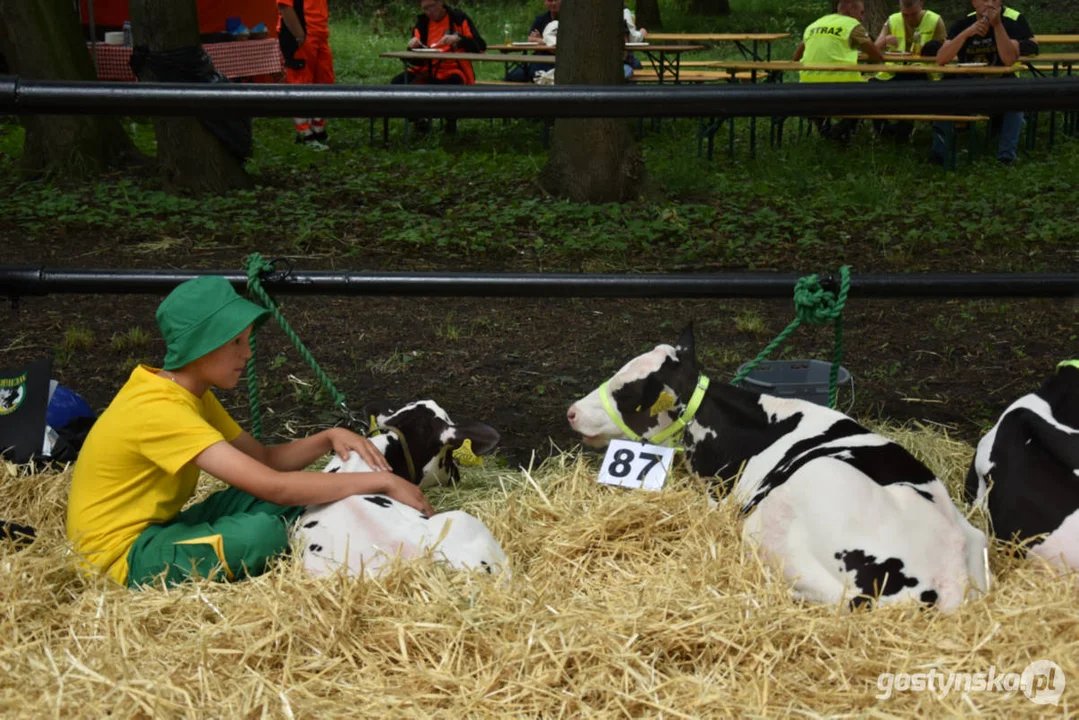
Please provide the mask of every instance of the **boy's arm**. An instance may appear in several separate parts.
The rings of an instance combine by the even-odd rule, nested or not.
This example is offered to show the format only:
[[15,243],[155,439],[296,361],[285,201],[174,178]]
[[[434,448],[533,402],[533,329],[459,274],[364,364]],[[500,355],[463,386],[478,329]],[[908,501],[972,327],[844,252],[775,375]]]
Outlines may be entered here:
[[267,447],[245,431],[232,442],[232,446],[275,471],[285,472],[302,470],[331,450],[345,460],[354,449],[373,470],[390,471],[389,464],[371,441],[343,428],[332,428],[301,439],[280,445]]
[[357,473],[280,472],[262,463],[223,440],[205,449],[194,458],[194,465],[235,487],[260,499],[284,506],[301,506],[333,502],[357,494],[384,494],[429,515],[434,515],[433,509],[418,487],[395,475],[383,472]]

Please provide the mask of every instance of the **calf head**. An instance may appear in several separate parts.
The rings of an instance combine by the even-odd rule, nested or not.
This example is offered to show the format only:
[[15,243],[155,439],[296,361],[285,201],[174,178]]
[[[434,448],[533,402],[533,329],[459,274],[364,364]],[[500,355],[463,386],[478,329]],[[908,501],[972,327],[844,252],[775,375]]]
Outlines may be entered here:
[[392,433],[384,453],[395,473],[424,488],[459,481],[459,470],[452,453],[469,440],[473,454],[482,456],[492,452],[500,441],[500,434],[487,424],[473,421],[453,421],[442,407],[430,399],[410,403],[398,409],[365,407],[365,416],[374,418],[376,426]]
[[610,413],[602,398],[603,385],[569,407],[567,418],[572,428],[583,436],[583,442],[594,447],[603,447],[612,439],[625,438],[626,434],[611,415],[616,414],[623,424],[641,437],[649,438],[674,422],[690,398],[697,383],[698,369],[695,356],[693,331],[691,324],[681,334],[675,345],[662,344],[630,361],[606,382],[606,391],[609,396]]

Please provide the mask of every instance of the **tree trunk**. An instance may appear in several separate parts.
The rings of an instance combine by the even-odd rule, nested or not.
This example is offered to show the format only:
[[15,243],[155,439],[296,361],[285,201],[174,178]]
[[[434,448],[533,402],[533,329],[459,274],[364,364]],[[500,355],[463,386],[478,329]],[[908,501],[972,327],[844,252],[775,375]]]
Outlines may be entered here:
[[892,13],[898,11],[898,4],[893,0],[865,0],[865,12],[863,21],[863,25],[868,33],[871,40],[875,40],[881,29],[885,24]]
[[[26,79],[94,81],[96,77],[74,7],[70,0],[0,0],[0,48],[12,72]],[[21,118],[26,132],[21,164],[23,173],[31,179],[45,176],[82,177],[124,164],[138,156],[119,119],[110,117],[38,115],[26,115]]]
[[658,0],[637,0],[635,18],[637,27],[649,30],[662,28],[662,25]]
[[[169,192],[188,191],[214,194],[253,187],[251,179],[244,171],[241,163],[232,156],[223,144],[194,117],[155,117],[153,121],[158,150],[158,160],[165,188]],[[148,45],[151,52],[174,49],[200,44],[196,0],[129,0],[134,44]],[[148,62],[139,80],[153,81]]]
[[731,11],[730,8],[729,0],[690,0],[689,10],[690,14],[696,15],[715,16],[722,16],[729,15]]
[[[580,202],[620,202],[633,198],[644,179],[643,160],[635,145],[628,121],[621,119],[559,119],[555,122],[548,162],[540,173],[539,182],[551,194]],[[624,83],[623,62],[622,4],[620,0],[590,0],[586,2],[569,2],[563,7],[558,40],[558,61],[555,74],[556,84],[616,85]]]

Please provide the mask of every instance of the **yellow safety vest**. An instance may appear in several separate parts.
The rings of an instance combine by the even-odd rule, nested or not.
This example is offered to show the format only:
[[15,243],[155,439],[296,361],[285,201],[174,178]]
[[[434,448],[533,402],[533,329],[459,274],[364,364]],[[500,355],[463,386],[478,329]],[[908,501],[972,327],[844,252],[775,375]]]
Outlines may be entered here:
[[[916,29],[921,35],[923,45],[932,39],[937,25],[941,20],[941,16],[931,11],[926,10],[921,21]],[[906,51],[905,23],[901,13],[895,13],[889,17],[888,21],[890,33],[898,39],[898,52]],[[889,80],[894,77],[894,73],[877,73],[877,80]],[[938,75],[932,75],[932,79],[939,79]]]
[[[801,62],[805,64],[842,63],[857,66],[859,49],[850,47],[850,37],[854,28],[861,23],[856,19],[842,14],[830,14],[819,19],[806,28],[803,36],[804,52]],[[861,82],[865,80],[859,72],[839,72],[801,71],[800,82]]]

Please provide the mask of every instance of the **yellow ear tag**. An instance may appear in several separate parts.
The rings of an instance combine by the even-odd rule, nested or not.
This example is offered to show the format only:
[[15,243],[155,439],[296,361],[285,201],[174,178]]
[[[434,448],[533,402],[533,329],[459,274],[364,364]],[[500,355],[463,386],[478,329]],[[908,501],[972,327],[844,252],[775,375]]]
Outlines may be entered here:
[[453,451],[453,458],[459,465],[470,466],[481,466],[483,462],[482,458],[474,454],[471,447],[471,440],[466,438],[458,449]]
[[369,423],[368,434],[371,435],[377,433],[377,421],[376,417],[373,413],[369,419]]
[[672,409],[674,406],[674,396],[663,390],[649,410],[650,416],[654,417],[663,412]]

